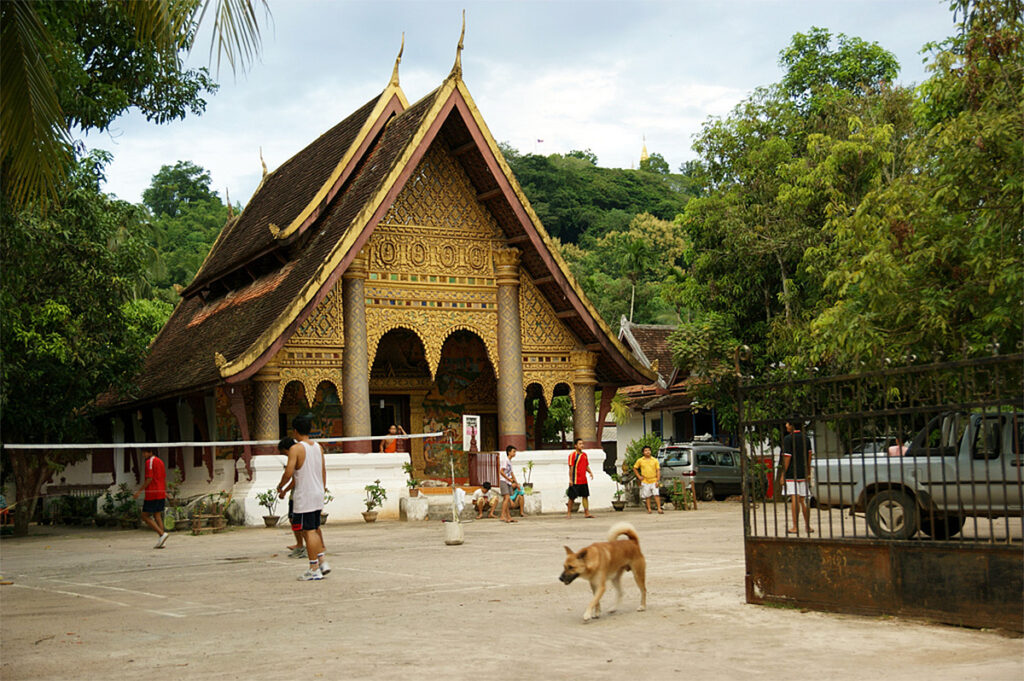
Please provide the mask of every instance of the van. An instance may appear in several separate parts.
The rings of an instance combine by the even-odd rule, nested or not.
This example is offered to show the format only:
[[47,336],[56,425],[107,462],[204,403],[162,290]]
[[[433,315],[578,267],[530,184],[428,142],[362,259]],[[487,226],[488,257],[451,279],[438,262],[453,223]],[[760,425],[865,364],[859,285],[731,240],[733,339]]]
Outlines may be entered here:
[[742,493],[742,478],[740,454],[738,449],[712,442],[691,442],[663,446],[658,453],[663,485],[661,495],[666,498],[673,482],[679,478],[687,486],[692,480],[698,499],[708,501]]

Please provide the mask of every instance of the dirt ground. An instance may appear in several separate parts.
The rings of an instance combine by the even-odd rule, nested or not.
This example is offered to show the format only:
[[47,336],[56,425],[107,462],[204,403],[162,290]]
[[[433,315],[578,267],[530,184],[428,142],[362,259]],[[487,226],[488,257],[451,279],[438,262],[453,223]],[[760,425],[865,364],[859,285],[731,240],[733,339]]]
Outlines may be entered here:
[[[173,533],[164,550],[152,550],[155,536],[150,532],[42,527],[35,536],[0,541],[0,575],[14,583],[0,588],[0,675],[4,680],[65,679],[397,679],[534,678],[538,679],[677,678],[746,679],[770,675],[807,679],[1018,680],[1024,677],[1024,640],[997,633],[889,618],[865,618],[745,604],[741,514],[738,502],[703,503],[700,510],[649,516],[645,513],[599,513],[596,520],[550,516],[528,518],[510,526],[489,519],[465,524],[465,545],[445,547],[442,523],[328,524],[324,532],[333,573],[322,582],[297,582],[304,561],[286,558],[287,530],[246,528],[197,537]],[[580,619],[590,593],[585,583],[559,583],[564,544],[576,549],[603,538],[613,521],[633,522],[648,560],[648,611],[637,613],[638,592],[630,576],[625,576],[622,610],[585,624]]]

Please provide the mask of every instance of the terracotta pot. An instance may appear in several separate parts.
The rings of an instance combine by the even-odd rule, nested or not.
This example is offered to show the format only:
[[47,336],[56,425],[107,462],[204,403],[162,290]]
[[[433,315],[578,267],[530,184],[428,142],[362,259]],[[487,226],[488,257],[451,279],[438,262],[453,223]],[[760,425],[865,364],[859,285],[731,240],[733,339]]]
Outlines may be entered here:
[[370,523],[374,522],[377,518],[378,512],[374,510],[375,511],[366,511],[362,512],[362,515],[366,523]]
[[414,488],[409,488],[409,496],[412,497],[417,497],[419,494],[419,488],[413,487]]
[[274,528],[278,523],[280,519],[280,516],[272,515],[263,516],[266,528]]

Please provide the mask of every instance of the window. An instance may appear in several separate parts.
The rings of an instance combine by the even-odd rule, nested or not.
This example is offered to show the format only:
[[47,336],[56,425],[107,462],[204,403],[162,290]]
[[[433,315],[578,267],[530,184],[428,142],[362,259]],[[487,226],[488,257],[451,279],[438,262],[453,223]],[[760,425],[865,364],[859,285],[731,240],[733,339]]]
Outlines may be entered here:
[[718,452],[716,455],[718,465],[723,466],[730,467],[734,466],[733,454],[729,452]]
[[999,416],[991,418],[985,418],[980,421],[975,436],[973,457],[976,459],[993,459],[998,458],[1000,451],[1000,433],[1002,420]]
[[699,452],[696,454],[696,458],[698,466],[712,466],[716,465],[713,453],[709,452]]

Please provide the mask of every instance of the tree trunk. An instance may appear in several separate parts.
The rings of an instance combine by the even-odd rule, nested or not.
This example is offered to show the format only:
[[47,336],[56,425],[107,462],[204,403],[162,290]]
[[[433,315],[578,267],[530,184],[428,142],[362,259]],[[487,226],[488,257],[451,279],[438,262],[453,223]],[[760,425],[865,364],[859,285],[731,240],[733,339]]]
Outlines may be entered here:
[[16,488],[16,498],[14,536],[26,536],[28,532],[28,527],[40,496],[42,487],[52,476],[53,470],[45,454],[39,454],[29,451],[11,451],[10,461]]
[[783,291],[783,299],[785,310],[785,317],[787,322],[791,322],[791,310],[789,290],[789,282],[786,269],[780,254],[776,251],[775,256],[779,266],[781,275]]

